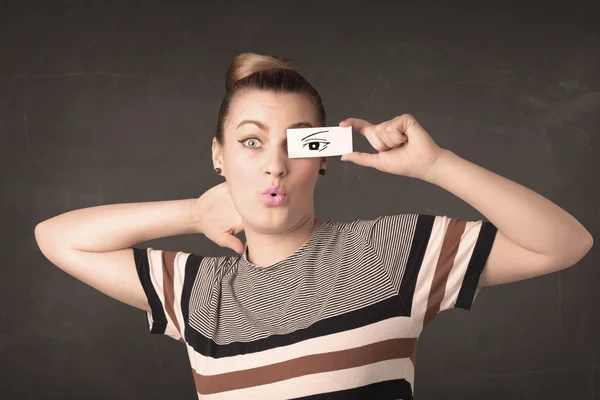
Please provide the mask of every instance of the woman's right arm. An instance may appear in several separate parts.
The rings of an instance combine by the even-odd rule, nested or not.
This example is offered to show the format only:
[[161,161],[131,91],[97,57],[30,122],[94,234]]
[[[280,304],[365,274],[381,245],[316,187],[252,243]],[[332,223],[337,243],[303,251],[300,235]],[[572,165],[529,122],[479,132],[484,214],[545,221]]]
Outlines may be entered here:
[[199,199],[179,200],[116,204],[99,206],[75,210],[59,215],[39,223],[35,228],[36,241],[43,255],[52,263],[67,273],[107,295],[132,306],[147,311],[151,310],[138,277],[132,247],[136,244],[154,239],[185,234],[201,233],[200,225],[194,216],[193,210]]
[[35,227],[35,237],[40,250],[47,259],[67,273],[107,295],[142,310],[149,311],[150,307],[138,275],[132,247],[139,243],[164,237],[200,233],[221,247],[229,247],[240,254],[245,247],[235,235],[243,230],[242,220],[231,199],[227,184],[223,182],[209,189],[197,199],[191,199],[106,205],[74,210],[43,221]]

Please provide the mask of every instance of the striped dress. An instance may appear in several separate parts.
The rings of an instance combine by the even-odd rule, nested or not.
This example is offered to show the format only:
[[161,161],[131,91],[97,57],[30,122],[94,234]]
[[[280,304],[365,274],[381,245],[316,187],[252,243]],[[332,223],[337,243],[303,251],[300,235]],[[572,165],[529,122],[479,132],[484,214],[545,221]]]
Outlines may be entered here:
[[151,308],[147,315],[151,333],[168,335],[186,345],[198,399],[413,399],[416,345],[421,331],[439,312],[456,307],[469,310],[478,291],[478,281],[491,249],[497,230],[489,221],[467,221],[448,217],[422,214],[399,214],[349,222],[328,220],[318,227],[298,250],[285,259],[267,267],[259,267],[248,261],[246,254],[220,257],[204,257],[195,254],[147,248],[133,248],[137,272]]

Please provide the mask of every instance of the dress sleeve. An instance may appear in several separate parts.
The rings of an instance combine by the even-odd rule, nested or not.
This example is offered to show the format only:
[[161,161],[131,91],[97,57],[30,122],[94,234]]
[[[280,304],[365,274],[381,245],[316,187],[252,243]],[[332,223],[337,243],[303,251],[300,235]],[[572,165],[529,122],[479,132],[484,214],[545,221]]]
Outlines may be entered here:
[[370,235],[370,240],[397,287],[404,303],[410,311],[411,315],[421,315],[426,325],[439,312],[453,308],[471,309],[474,300],[480,289],[478,283],[495,239],[497,229],[490,221],[478,220],[470,221],[446,216],[419,214],[400,214],[375,218]]
[[133,248],[133,249],[137,273],[151,309],[147,314],[150,333],[167,335],[184,343],[184,333],[183,329],[185,325],[187,306],[189,298],[185,293],[190,280],[189,270],[186,278],[186,266],[190,253],[157,250],[150,248]]

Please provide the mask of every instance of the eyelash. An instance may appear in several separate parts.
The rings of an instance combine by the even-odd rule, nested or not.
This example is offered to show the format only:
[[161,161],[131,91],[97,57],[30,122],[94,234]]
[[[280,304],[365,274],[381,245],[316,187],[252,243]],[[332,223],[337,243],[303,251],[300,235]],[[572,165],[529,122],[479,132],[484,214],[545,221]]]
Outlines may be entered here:
[[[245,142],[250,140],[253,139],[258,141],[259,143],[260,141],[261,140],[256,137],[250,137],[243,139],[237,141],[239,142],[245,147],[252,150],[259,149],[256,147],[249,147],[244,144]],[[287,145],[283,146],[287,149]]]
[[256,149],[256,147],[249,147],[244,144],[246,142],[253,139],[259,141],[260,143],[260,140],[256,137],[249,137],[244,139],[238,140],[244,147],[251,149]]

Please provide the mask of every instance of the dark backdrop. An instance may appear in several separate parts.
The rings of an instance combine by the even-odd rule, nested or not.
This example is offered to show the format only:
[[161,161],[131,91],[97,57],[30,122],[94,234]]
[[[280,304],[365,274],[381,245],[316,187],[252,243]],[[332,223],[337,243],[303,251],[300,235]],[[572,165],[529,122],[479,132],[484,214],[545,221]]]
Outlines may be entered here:
[[[185,346],[169,338],[148,334],[145,313],[107,297],[52,266],[37,249],[33,232],[36,223],[59,213],[100,204],[194,198],[222,180],[212,172],[211,142],[224,89],[224,71],[237,53],[248,51],[289,57],[322,94],[331,126],[352,115],[376,123],[411,112],[442,147],[534,190],[575,215],[598,239],[599,215],[600,40],[596,2],[543,2],[469,6],[465,2],[265,1],[178,2],[84,1],[0,2],[0,162],[2,265],[0,269],[0,399],[192,399],[196,397]],[[439,316],[422,334],[417,353],[416,399],[600,399],[600,321],[598,287],[597,245],[579,264],[562,272],[481,291],[472,312],[453,310]],[[432,184],[343,163],[332,157],[327,176],[319,180],[316,195],[316,215],[331,219],[370,218],[385,214],[416,212],[475,219],[483,216],[460,199]],[[201,236],[189,235],[140,244],[210,255],[232,254]],[[365,138],[355,137],[357,150],[371,150]]]

